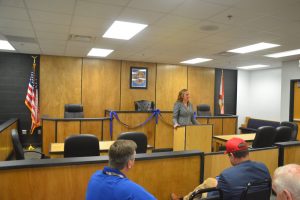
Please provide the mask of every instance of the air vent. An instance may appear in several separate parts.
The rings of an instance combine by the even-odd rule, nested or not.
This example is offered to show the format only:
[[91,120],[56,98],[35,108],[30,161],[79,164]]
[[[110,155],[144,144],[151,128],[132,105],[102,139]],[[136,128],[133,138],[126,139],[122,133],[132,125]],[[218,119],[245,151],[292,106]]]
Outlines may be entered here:
[[9,35],[5,35],[6,39],[11,42],[15,42],[26,43],[36,43],[38,42],[34,39],[36,38],[26,37],[17,36]]
[[69,39],[70,41],[74,41],[87,42],[94,42],[96,39],[96,37],[83,35],[70,34]]

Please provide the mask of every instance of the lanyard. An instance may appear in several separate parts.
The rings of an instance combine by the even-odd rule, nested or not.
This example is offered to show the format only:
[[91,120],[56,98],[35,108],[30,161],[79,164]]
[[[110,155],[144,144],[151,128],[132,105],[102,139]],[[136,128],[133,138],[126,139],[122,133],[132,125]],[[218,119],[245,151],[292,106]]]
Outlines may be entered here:
[[121,174],[117,174],[119,173],[105,171],[104,174],[111,176],[116,176],[122,178],[126,178]]

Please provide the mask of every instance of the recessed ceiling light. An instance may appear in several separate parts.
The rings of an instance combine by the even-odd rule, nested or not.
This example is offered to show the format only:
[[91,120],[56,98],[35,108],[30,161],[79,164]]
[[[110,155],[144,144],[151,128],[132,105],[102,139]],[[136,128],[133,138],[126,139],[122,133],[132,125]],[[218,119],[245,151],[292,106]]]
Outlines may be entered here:
[[251,69],[255,69],[268,67],[270,65],[255,64],[257,65],[252,65],[246,66],[236,67],[239,69],[247,69],[245,70]]
[[108,49],[92,48],[89,52],[87,56],[100,57],[105,57],[109,55],[110,53],[114,51],[115,50]]
[[195,64],[205,62],[210,61],[213,59],[201,58],[196,58],[192,59],[180,62],[180,63],[187,64]]
[[3,50],[8,50],[15,51],[15,49],[8,41],[4,40],[0,40],[0,49]]
[[272,54],[266,55],[264,56],[269,57],[276,58],[285,57],[289,56],[296,55],[300,54],[300,49],[296,49],[294,50],[286,51]]
[[102,37],[106,38],[110,38],[127,40],[131,39],[134,36],[148,26],[149,25],[143,24],[133,23],[129,22],[119,21],[115,21],[104,34]]
[[260,42],[262,43],[259,43],[243,47],[235,49],[230,50],[227,52],[239,53],[243,54],[246,53],[262,50],[271,48],[276,47],[281,45],[268,43]]

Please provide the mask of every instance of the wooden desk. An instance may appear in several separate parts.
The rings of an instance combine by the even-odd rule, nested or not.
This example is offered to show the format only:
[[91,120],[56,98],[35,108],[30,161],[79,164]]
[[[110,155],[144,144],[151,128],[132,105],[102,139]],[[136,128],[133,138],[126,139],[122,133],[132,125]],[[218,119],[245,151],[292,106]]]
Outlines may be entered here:
[[[64,149],[64,143],[51,143],[50,147],[50,151],[49,151],[51,159],[52,158],[54,158],[63,157]],[[110,147],[114,142],[115,141],[100,141],[99,144],[100,155],[102,153],[106,154],[108,151]],[[147,149],[149,150],[153,148],[151,145],[147,145]]]
[[246,141],[249,145],[252,144],[252,143],[254,139],[256,134],[255,133],[252,133],[248,134],[241,134],[227,135],[223,135],[213,136],[214,144],[214,151],[218,151],[220,146],[225,145],[227,141],[234,137],[240,138]]

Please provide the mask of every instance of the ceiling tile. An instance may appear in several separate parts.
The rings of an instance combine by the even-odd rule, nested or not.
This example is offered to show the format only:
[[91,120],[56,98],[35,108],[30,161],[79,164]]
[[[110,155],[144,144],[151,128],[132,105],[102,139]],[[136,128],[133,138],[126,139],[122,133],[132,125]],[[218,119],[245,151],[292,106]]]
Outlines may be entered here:
[[36,32],[44,32],[59,33],[68,34],[69,32],[69,27],[64,25],[48,23],[37,22],[33,22],[33,25]]
[[186,1],[175,9],[170,13],[177,15],[187,17],[194,19],[206,19],[215,15],[229,8],[227,7],[229,6],[225,6],[214,4],[212,4],[205,2],[197,0],[186,0]]
[[101,3],[106,4],[117,5],[121,6],[125,6],[132,0],[82,0],[80,1],[86,2]]
[[120,6],[115,6],[104,4],[103,4],[88,2],[79,1],[77,4],[75,11],[75,15],[77,16],[90,17],[100,18],[114,20],[117,18],[120,13],[122,9],[122,7]]
[[45,23],[58,24],[68,26],[70,26],[71,22],[71,20],[72,16],[68,14],[60,14],[51,12],[47,12],[34,10],[29,10],[30,15],[33,22],[41,22]]
[[65,33],[66,34],[62,33],[47,32],[41,31],[36,31],[37,38],[40,40],[46,39],[61,40],[67,40],[69,36],[69,34]]
[[59,13],[68,14],[72,14],[75,4],[76,1],[74,0],[53,0],[49,1],[39,0],[25,0],[26,4],[29,9],[39,10],[42,11]]
[[0,33],[4,35],[20,36],[25,37],[35,37],[35,35],[33,31],[33,30],[18,28],[0,28]]
[[20,29],[27,29],[32,30],[32,26],[30,22],[30,21],[19,20],[9,19],[1,18],[0,21],[0,27],[6,28],[5,27]]
[[24,8],[25,6],[23,0],[1,0],[0,2],[0,6],[8,6],[19,7]]
[[26,20],[29,20],[29,16],[27,14],[26,10],[22,8],[12,7],[4,6],[0,6],[0,18],[3,19],[3,18],[8,19]]
[[156,12],[145,11],[129,8],[125,8],[122,12],[118,17],[117,20],[124,21],[132,22],[137,23],[148,24],[148,25],[153,23],[157,20],[163,16],[163,14]]
[[169,12],[171,11],[184,2],[184,0],[146,0],[132,0],[128,6],[134,8],[145,10],[149,10],[161,12]]

